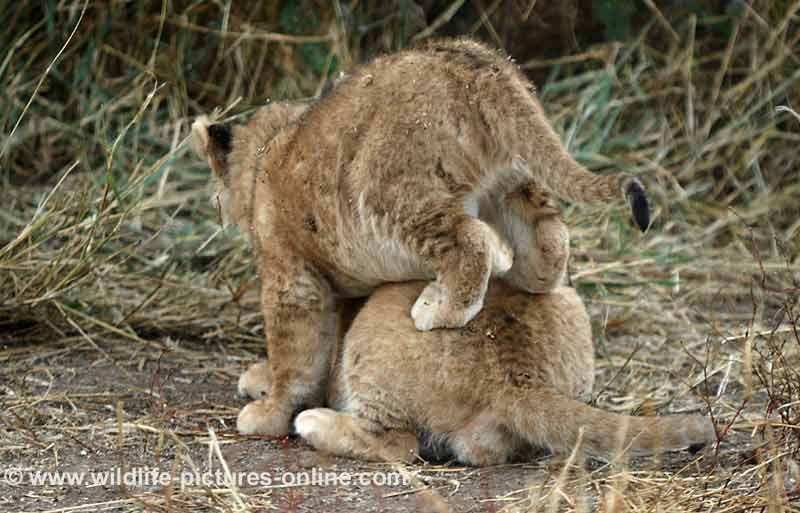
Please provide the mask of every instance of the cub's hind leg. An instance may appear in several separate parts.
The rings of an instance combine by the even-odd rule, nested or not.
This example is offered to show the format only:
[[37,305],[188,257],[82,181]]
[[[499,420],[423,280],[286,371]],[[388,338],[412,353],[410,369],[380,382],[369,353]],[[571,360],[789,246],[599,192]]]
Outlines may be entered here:
[[324,397],[324,387],[335,337],[336,317],[333,294],[327,281],[306,262],[295,255],[274,255],[258,263],[262,285],[261,298],[267,342],[268,360],[266,366],[256,366],[243,384],[244,392],[257,395],[269,388],[269,395],[250,403],[240,413],[237,420],[237,429],[244,434],[261,434],[276,436],[288,435],[292,415],[297,408],[322,404]]
[[509,239],[515,254],[513,266],[504,276],[504,280],[514,287],[533,293],[542,293],[551,291],[560,285],[566,273],[566,267],[569,254],[569,231],[562,219],[559,211],[547,192],[532,184],[525,184],[503,198],[502,212],[496,216],[492,223]]
[[480,466],[492,465],[505,463],[512,459],[522,446],[521,441],[503,425],[498,422],[495,413],[484,412],[478,415],[470,422],[449,437],[448,444],[450,449],[458,461],[469,465]]
[[441,205],[428,208],[424,212],[410,217],[403,226],[411,240],[410,246],[418,252],[423,262],[435,272],[437,278],[424,289],[412,307],[411,315],[418,330],[425,331],[437,328],[451,328],[462,327],[481,310],[490,275],[505,273],[513,263],[513,252],[492,227],[484,222],[465,213],[462,206]]
[[418,454],[418,447],[416,435],[408,431],[388,429],[372,421],[343,412],[339,412],[325,408],[314,408],[300,413],[295,420],[295,428],[298,434],[308,441],[315,449],[335,455],[370,461],[396,461],[413,462]]

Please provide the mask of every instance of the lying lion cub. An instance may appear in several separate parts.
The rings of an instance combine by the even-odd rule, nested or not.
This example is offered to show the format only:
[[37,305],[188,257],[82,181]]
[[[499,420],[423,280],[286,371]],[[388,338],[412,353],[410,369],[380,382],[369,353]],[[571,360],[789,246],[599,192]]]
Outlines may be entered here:
[[504,275],[514,287],[532,292],[548,292],[558,283],[564,265],[544,266],[526,275],[520,269],[539,259],[533,252],[563,254],[560,247],[538,247],[526,224],[527,211],[541,195],[530,191],[548,190],[561,197],[578,202],[600,202],[628,198],[638,225],[644,230],[650,221],[646,196],[639,182],[624,174],[593,175],[572,159],[547,121],[530,84],[511,61],[474,40],[433,41],[426,46],[383,57],[354,71],[316,104],[277,104],[261,109],[247,125],[230,128],[201,117],[193,126],[194,145],[222,182],[221,209],[250,236],[262,285],[262,304],[274,383],[271,399],[246,406],[237,423],[241,432],[280,435],[287,431],[293,409],[319,400],[322,373],[329,363],[329,333],[338,297],[365,297],[382,283],[432,279],[408,308],[417,330],[463,326],[481,310],[490,275]]
[[[621,449],[633,455],[676,449],[717,440],[711,420],[701,416],[633,417],[610,413],[581,403],[575,399],[590,394],[594,380],[591,326],[583,303],[572,288],[559,288],[547,294],[531,295],[492,280],[483,310],[461,330],[441,330],[419,333],[406,312],[425,285],[418,282],[379,287],[356,316],[338,352],[330,377],[329,402],[333,409],[317,408],[304,411],[295,419],[296,431],[316,448],[333,454],[369,460],[411,460],[425,448],[420,440],[433,441],[465,464],[482,465],[504,463],[530,446],[545,447],[557,452],[571,451],[577,441],[580,428],[584,429],[581,447],[588,455],[608,459]],[[256,397],[269,394],[268,370],[258,363],[240,378],[240,391]]]

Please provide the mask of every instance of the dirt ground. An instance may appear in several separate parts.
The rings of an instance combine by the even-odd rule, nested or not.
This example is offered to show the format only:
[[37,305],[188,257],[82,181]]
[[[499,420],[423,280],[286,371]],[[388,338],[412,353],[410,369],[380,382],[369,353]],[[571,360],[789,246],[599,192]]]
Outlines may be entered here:
[[[530,462],[477,469],[445,463],[423,463],[404,467],[363,463],[319,454],[297,437],[274,439],[239,436],[234,429],[237,410],[246,402],[234,393],[237,376],[253,356],[240,348],[201,342],[168,342],[159,348],[116,342],[97,345],[88,343],[12,344],[2,347],[3,377],[0,399],[4,405],[3,430],[17,442],[0,449],[4,479],[0,477],[0,511],[208,511],[273,511],[291,512],[434,511],[523,511],[530,504],[550,503],[545,497],[562,471],[564,460],[537,453]],[[701,480],[725,475],[712,469],[713,452],[710,448],[693,455],[686,451],[630,463],[629,477],[652,471],[660,476]],[[572,485],[582,489],[580,496],[586,507],[594,510],[603,487],[612,487],[621,468],[592,461],[572,466]],[[752,456],[750,438],[739,433],[728,435],[721,447],[722,465],[732,468]],[[80,484],[64,482],[34,483],[35,473],[44,471],[83,476]],[[157,471],[170,481],[161,483],[143,478],[141,473]],[[232,476],[242,475],[235,490],[228,486],[222,460]],[[101,480],[117,472],[131,486]],[[620,370],[599,366],[600,382]],[[193,476],[210,472],[206,486],[199,485]],[[255,486],[245,481],[252,474]]]
[[[213,457],[209,466],[210,429],[214,430],[222,456],[232,473],[243,472],[259,473],[259,480],[273,479],[276,483],[264,486],[243,486],[240,493],[251,497],[253,510],[302,511],[420,511],[428,500],[425,494],[414,493],[418,485],[401,483],[402,476],[392,466],[363,464],[344,459],[321,456],[296,437],[273,439],[237,436],[234,428],[237,409],[246,401],[235,396],[236,377],[229,359],[219,352],[210,352],[195,366],[186,366],[167,355],[153,361],[150,353],[122,364],[91,348],[59,348],[56,344],[35,360],[16,383],[6,383],[5,390],[41,399],[35,408],[44,410],[42,424],[29,427],[20,434],[37,449],[5,448],[3,467],[31,471],[57,469],[61,472],[91,475],[121,468],[132,474],[137,469],[156,469],[170,473],[177,458],[174,440],[159,440],[159,429],[173,430],[185,445],[181,458],[194,460],[203,472],[220,470],[219,460]],[[48,485],[33,487],[24,482],[14,486],[0,480],[0,508],[4,511],[81,510],[85,511],[127,509],[123,502],[141,500],[141,507],[165,494],[163,486],[134,486],[123,489],[117,486],[88,484],[83,486]],[[526,488],[531,465],[519,465],[481,469],[441,466],[410,469],[416,476],[448,497],[447,503],[456,511],[495,511],[505,495]],[[81,412],[80,425],[48,427],[46,417],[77,407]],[[302,484],[283,483],[286,473],[306,474],[319,473],[320,483]],[[323,476],[353,476],[359,481],[346,486],[322,483]],[[361,483],[362,475],[396,482]],[[118,410],[124,423],[121,446],[118,428]],[[197,486],[194,493],[202,500],[205,491]],[[179,473],[193,471],[185,463]]]

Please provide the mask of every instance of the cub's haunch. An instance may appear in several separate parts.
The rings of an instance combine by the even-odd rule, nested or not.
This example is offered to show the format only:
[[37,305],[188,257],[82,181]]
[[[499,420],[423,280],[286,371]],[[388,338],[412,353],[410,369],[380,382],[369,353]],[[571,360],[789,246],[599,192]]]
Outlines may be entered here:
[[[716,441],[715,429],[709,417],[687,415],[638,417],[616,414],[586,405],[577,399],[590,395],[594,379],[594,350],[589,319],[583,303],[573,289],[561,287],[549,293],[532,295],[513,289],[498,280],[492,280],[481,312],[462,329],[417,332],[406,312],[425,284],[413,283],[386,285],[376,290],[356,316],[330,367],[328,407],[302,411],[295,420],[296,431],[317,449],[339,455],[370,460],[414,460],[419,452],[452,455],[465,464],[483,465],[503,463],[528,452],[529,447],[544,447],[560,453],[572,451],[583,428],[581,448],[588,455],[608,459],[622,451],[634,455],[691,447]],[[240,391],[256,396],[270,396],[270,373],[259,363],[240,378]]]
[[333,315],[337,298],[366,296],[382,283],[431,279],[408,310],[418,330],[446,327],[462,327],[480,311],[490,275],[501,275],[514,287],[531,292],[547,292],[557,285],[564,271],[565,239],[540,238],[529,228],[530,210],[554,210],[547,193],[578,202],[629,201],[637,224],[644,229],[649,224],[649,209],[642,185],[625,174],[597,175],[587,171],[570,157],[546,119],[531,86],[515,65],[484,45],[468,40],[439,40],[422,47],[379,58],[353,72],[317,103],[277,103],[258,110],[247,125],[230,127],[199,118],[193,126],[193,143],[199,154],[209,162],[220,182],[220,202],[224,214],[250,236],[262,285],[262,302],[271,364],[278,377],[270,400],[249,405],[239,417],[239,429],[246,433],[284,434],[294,408],[320,400],[320,374],[327,364]]

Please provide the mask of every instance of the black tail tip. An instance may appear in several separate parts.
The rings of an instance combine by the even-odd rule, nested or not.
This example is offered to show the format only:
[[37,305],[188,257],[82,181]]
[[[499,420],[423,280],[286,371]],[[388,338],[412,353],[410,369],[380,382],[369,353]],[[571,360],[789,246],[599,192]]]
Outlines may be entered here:
[[634,179],[627,185],[625,192],[627,198],[630,204],[633,216],[636,223],[642,232],[646,231],[650,224],[650,214],[649,205],[645,190],[641,183]]
[[223,124],[215,124],[208,126],[208,135],[215,145],[225,154],[229,153],[232,149],[232,135],[230,126]]

